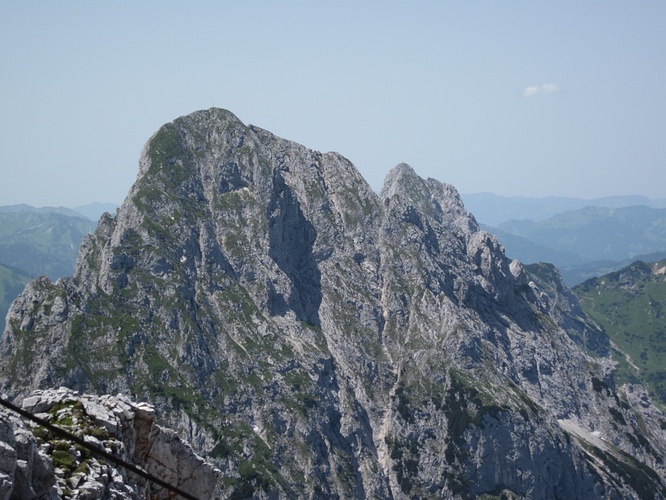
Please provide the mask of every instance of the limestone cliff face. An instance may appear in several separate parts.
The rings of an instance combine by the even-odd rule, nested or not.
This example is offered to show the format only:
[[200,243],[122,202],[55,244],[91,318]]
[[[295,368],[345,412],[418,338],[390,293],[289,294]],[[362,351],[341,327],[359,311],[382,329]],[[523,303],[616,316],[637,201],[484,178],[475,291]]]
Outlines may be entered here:
[[182,117],[162,127],[148,142],[141,156],[139,176],[116,217],[102,218],[95,233],[82,244],[74,277],[53,284],[44,279],[34,281],[11,307],[1,349],[2,390],[20,398],[33,389],[63,384],[80,390],[129,394],[136,399],[149,400],[196,450],[215,459],[223,472],[220,494],[242,497],[280,494],[286,497],[402,498],[513,494],[537,498],[665,494],[666,419],[632,388],[615,388],[605,335],[579,313],[555,271],[549,280],[507,260],[495,237],[479,229],[452,186],[418,176],[404,163],[390,171],[380,194],[374,193],[349,161],[337,154],[316,152],[240,121],[228,111],[213,109]]

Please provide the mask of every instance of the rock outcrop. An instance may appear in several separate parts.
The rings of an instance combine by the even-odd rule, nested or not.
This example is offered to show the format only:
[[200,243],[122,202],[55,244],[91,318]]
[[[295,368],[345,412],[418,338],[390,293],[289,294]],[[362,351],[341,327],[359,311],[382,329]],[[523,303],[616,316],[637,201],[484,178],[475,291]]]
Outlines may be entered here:
[[20,418],[3,408],[0,408],[0,498],[4,499],[17,498],[57,498],[57,492],[55,488],[56,478],[51,461],[39,450],[37,442],[31,431]]
[[[55,390],[37,391],[23,401],[23,409],[57,427],[77,436],[94,448],[103,451],[145,471],[149,475],[196,498],[212,498],[219,471],[199,457],[169,429],[165,429],[154,423],[154,410],[149,404],[132,402],[125,397],[82,395],[65,388]],[[0,499],[55,498],[98,499],[111,498],[172,498],[174,493],[160,485],[96,454],[81,444],[70,441],[31,421],[27,422],[3,407],[0,411],[0,446],[2,450],[0,466]]]
[[665,495],[666,418],[648,402],[636,404],[635,391],[615,387],[605,334],[582,315],[554,269],[548,280],[507,259],[495,237],[481,230],[452,186],[420,177],[405,163],[391,169],[379,194],[374,193],[349,161],[335,153],[319,153],[242,122],[225,110],[213,109],[182,117],[162,127],[143,148],[138,178],[115,218],[107,215],[81,246],[76,271],[71,279],[33,281],[12,305],[0,347],[0,387],[17,400],[35,389],[62,385],[95,393],[121,393],[153,403],[162,419],[201,454],[213,458],[223,474],[218,491],[222,496],[375,498],[509,496],[540,498],[602,498]]

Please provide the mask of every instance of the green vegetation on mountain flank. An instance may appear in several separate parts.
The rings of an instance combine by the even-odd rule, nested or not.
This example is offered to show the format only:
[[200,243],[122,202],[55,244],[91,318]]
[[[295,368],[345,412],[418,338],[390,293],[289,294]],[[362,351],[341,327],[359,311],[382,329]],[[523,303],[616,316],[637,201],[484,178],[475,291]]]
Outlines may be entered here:
[[618,363],[617,382],[639,382],[645,385],[662,408],[666,408],[666,260],[649,264],[638,261],[624,269],[604,276],[586,281],[573,289],[585,311],[602,325],[614,343],[613,357]]

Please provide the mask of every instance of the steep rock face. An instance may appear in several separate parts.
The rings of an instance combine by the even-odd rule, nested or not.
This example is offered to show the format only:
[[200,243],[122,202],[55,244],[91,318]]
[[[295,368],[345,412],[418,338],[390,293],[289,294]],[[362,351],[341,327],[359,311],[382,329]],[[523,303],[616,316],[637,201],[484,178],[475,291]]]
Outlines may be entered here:
[[606,357],[610,355],[610,341],[606,332],[595,326],[589,317],[585,315],[574,293],[568,288],[564,284],[557,268],[551,264],[539,263],[526,266],[530,278],[529,285],[539,298],[542,308],[555,318],[568,334],[580,347],[594,355]]
[[[154,409],[144,403],[134,403],[124,397],[81,395],[65,388],[55,390],[37,391],[23,401],[23,409],[36,416],[79,437],[97,449],[101,449],[133,465],[140,467],[153,477],[197,498],[212,498],[217,479],[217,471],[199,457],[171,431],[154,424]],[[0,411],[0,447],[3,451],[0,466],[0,499],[49,498],[171,498],[174,494],[162,486],[129,472],[124,468],[94,454],[80,444],[72,442],[31,421],[26,425],[23,420],[3,407]]]
[[115,218],[105,217],[81,247],[75,275],[70,279],[33,281],[12,306],[1,348],[2,389],[18,398],[37,388],[61,385],[103,393],[120,392],[151,401],[197,450],[215,459],[223,472],[220,493],[240,497],[256,495],[368,497],[455,496],[508,493],[534,497],[605,497],[664,490],[665,419],[652,405],[643,406],[614,386],[610,361],[604,356],[604,334],[591,323],[579,321],[551,291],[567,294],[560,281],[545,287],[517,262],[508,262],[496,238],[480,229],[451,186],[419,177],[404,163],[390,171],[380,194],[374,193],[349,161],[335,153],[319,153],[242,123],[229,112],[216,109],[190,114],[162,127],[143,148],[138,178]]

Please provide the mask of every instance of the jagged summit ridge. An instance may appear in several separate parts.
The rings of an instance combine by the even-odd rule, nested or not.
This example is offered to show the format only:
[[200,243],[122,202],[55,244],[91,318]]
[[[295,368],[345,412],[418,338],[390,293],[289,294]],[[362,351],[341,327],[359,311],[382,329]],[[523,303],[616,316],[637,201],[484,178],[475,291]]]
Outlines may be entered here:
[[[153,403],[166,424],[179,430],[198,452],[215,460],[222,471],[221,495],[298,497],[317,496],[363,497],[454,496],[509,493],[540,498],[624,495],[663,490],[666,419],[653,407],[635,403],[636,397],[614,386],[611,362],[585,340],[605,335],[570,304],[556,272],[545,278],[507,260],[495,237],[479,229],[452,186],[420,177],[405,163],[390,170],[380,194],[374,193],[350,161],[336,153],[320,153],[243,123],[228,111],[213,109],[193,113],[165,125],[149,140],[141,155],[139,175],[115,218],[103,217],[95,233],[82,243],[74,277],[53,284],[43,279],[32,282],[11,308],[0,348],[1,389],[19,398],[34,389],[60,385],[100,393],[123,393]],[[582,437],[603,428],[612,451],[597,448]]]

